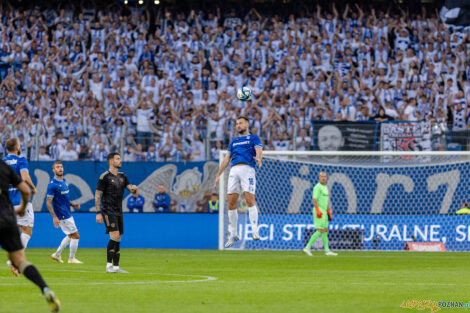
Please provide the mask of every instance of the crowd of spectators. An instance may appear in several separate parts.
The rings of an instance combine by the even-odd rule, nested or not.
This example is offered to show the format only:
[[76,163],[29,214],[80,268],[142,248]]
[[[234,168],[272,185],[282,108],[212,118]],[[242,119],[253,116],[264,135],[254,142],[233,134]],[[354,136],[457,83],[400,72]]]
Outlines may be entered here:
[[[123,151],[123,161],[199,161],[218,158],[218,150],[226,148],[234,133],[234,117],[247,114],[251,121],[251,132],[261,136],[265,149],[288,150],[311,150],[312,120],[356,121],[373,120],[429,121],[461,131],[470,126],[468,102],[470,98],[470,34],[463,29],[448,29],[442,24],[436,11],[409,12],[398,7],[385,10],[346,4],[340,7],[312,7],[295,15],[265,15],[253,8],[245,15],[233,9],[226,13],[219,10],[177,12],[166,10],[151,11],[140,5],[102,10],[83,8],[18,9],[2,4],[0,29],[0,144],[10,136],[20,139],[22,153],[34,160],[68,160],[87,159],[103,161],[110,150]],[[253,90],[253,101],[242,102],[235,98],[236,89],[246,85]]]

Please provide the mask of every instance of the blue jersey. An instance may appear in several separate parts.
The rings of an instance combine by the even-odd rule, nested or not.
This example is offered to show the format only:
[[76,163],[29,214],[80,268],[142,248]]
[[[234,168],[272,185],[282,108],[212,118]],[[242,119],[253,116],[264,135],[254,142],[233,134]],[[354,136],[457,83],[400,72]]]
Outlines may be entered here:
[[245,163],[254,168],[256,164],[254,157],[256,156],[256,152],[255,148],[258,147],[262,148],[262,144],[260,139],[257,135],[253,135],[249,134],[244,136],[237,137],[232,140],[229,145],[228,151],[231,156],[231,166],[241,163]]
[[54,177],[49,184],[47,190],[47,198],[53,198],[52,205],[55,213],[59,220],[67,219],[71,217],[70,205],[69,188],[65,179],[59,180]]
[[138,195],[136,199],[132,194],[128,199],[127,203],[127,207],[131,213],[132,211],[133,213],[134,209],[140,212],[143,212],[143,208],[145,200],[143,196],[142,195]]
[[[5,163],[6,163],[12,167],[17,175],[21,178],[21,172],[25,171],[28,172],[28,162],[25,157],[18,156],[14,154],[8,154],[4,159]],[[11,200],[13,206],[16,206],[20,204],[21,200],[21,195],[18,189],[17,189],[12,186],[10,186],[9,190],[9,194],[10,202]]]
[[154,198],[153,204],[156,212],[170,212],[170,210],[169,208],[171,203],[171,199],[169,195],[166,193],[157,193]]

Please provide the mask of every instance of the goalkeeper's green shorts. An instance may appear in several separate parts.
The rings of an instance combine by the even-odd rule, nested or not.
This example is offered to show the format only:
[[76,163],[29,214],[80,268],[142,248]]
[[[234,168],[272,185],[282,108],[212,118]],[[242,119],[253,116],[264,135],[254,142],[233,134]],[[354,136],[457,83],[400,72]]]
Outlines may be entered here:
[[316,216],[316,212],[314,210],[313,214],[314,218],[314,223],[315,229],[324,229],[328,227],[328,215],[326,211],[321,210],[322,212],[322,216],[321,218],[317,218]]

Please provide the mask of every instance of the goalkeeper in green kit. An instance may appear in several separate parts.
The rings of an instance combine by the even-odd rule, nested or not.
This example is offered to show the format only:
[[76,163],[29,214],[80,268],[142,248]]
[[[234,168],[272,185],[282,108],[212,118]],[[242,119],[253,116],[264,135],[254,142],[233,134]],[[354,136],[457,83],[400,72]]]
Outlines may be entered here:
[[313,211],[314,219],[314,224],[316,231],[311,237],[307,245],[303,250],[307,255],[312,256],[311,249],[314,242],[321,236],[324,247],[325,253],[328,256],[334,256],[338,255],[330,250],[328,244],[328,221],[332,221],[332,216],[331,212],[329,208],[329,193],[327,185],[326,187],[327,175],[325,172],[319,172],[319,183],[316,184],[313,190],[312,202],[314,207]]

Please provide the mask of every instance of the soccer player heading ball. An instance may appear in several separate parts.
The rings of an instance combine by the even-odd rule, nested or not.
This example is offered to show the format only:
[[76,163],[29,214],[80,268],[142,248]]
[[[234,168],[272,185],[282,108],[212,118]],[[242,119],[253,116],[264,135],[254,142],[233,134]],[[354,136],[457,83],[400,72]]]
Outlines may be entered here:
[[334,256],[338,255],[330,250],[328,244],[328,222],[332,220],[332,214],[329,208],[329,191],[326,185],[327,179],[327,174],[324,172],[319,172],[319,183],[316,184],[313,190],[312,202],[314,207],[314,223],[316,231],[311,237],[307,245],[303,250],[307,255],[312,256],[311,252],[311,248],[314,242],[321,236],[325,251],[326,255],[330,256]]
[[240,136],[233,139],[229,144],[228,153],[221,163],[220,167],[215,179],[214,188],[216,188],[221,175],[230,162],[231,166],[228,181],[227,195],[228,201],[228,215],[230,226],[230,237],[225,246],[227,248],[231,247],[234,243],[239,240],[237,229],[238,219],[237,204],[240,191],[244,192],[248,207],[249,217],[252,229],[252,234],[253,240],[259,240],[258,223],[258,211],[255,202],[255,191],[256,187],[255,168],[256,162],[261,168],[262,162],[262,144],[258,136],[249,134],[249,122],[248,118],[244,116],[239,116],[236,121],[236,129]]

